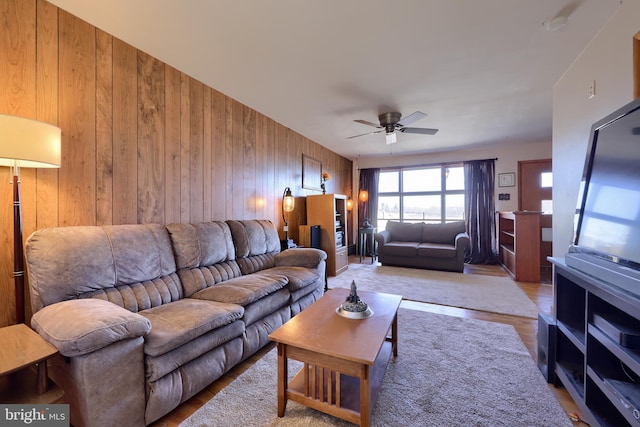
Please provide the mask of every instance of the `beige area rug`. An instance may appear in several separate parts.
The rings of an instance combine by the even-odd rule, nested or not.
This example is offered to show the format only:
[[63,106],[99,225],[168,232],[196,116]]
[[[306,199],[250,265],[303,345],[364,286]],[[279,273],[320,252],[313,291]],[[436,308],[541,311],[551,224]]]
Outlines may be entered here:
[[[572,425],[513,327],[509,325],[410,310],[400,308],[399,313],[399,354],[389,362],[373,412],[372,425],[388,427],[402,426],[439,427],[445,426],[510,427],[516,426],[557,427],[568,427]],[[277,418],[276,350],[274,348],[180,425],[184,427],[228,427],[247,426],[307,427],[352,426],[351,424],[290,401],[283,418]],[[290,360],[289,372],[295,375],[301,364]]]
[[403,299],[518,316],[536,319],[539,309],[516,284],[510,277],[504,277],[458,273],[419,269],[361,264],[350,264],[347,271],[337,276],[328,278],[329,288],[343,287],[348,289],[354,279],[358,289],[403,295]]

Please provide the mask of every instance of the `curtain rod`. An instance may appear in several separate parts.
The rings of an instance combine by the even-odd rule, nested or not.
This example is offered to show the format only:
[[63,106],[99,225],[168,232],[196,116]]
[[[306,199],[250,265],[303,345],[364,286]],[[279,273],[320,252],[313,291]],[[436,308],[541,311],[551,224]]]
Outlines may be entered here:
[[[396,166],[380,167],[381,170],[388,169],[414,168],[418,167],[433,166],[442,166],[458,164],[462,164],[465,162],[477,161],[490,160],[499,160],[496,156],[495,158],[480,159],[470,160],[457,161],[443,162],[439,162],[423,164]],[[356,170],[369,169],[371,168],[359,168]]]

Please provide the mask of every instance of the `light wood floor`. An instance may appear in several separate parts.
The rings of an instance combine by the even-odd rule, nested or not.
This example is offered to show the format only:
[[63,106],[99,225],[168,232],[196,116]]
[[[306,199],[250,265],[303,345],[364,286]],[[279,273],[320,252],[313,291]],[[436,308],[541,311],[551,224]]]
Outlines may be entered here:
[[[453,316],[491,321],[513,325],[530,353],[533,360],[537,360],[537,320],[520,317],[458,308],[433,304],[403,301],[402,307]],[[167,427],[176,426],[192,414],[217,393],[250,367],[265,354],[274,347],[270,344],[202,391],[161,419],[151,425],[155,427]],[[517,284],[534,303],[538,305],[542,312],[549,313],[552,305],[552,286],[546,283],[532,283],[518,282]],[[473,274],[503,276],[509,276],[500,266],[469,265],[465,266],[465,274]],[[564,388],[557,388],[550,384],[550,388],[555,394],[566,413],[579,413],[578,408]],[[359,257],[352,255],[349,259],[349,263],[359,263]],[[514,408],[514,411],[526,411],[526,408]],[[366,258],[363,263],[370,264],[370,258]]]

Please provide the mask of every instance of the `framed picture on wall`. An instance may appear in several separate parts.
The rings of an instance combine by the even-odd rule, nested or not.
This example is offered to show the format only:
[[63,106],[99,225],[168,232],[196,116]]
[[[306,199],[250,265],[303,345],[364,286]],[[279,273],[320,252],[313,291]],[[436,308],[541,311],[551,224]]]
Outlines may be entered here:
[[511,187],[515,186],[515,173],[500,173],[499,176],[499,184],[498,182],[499,187]]
[[321,183],[322,165],[320,161],[318,160],[303,154],[302,157],[302,188],[312,190],[321,191]]

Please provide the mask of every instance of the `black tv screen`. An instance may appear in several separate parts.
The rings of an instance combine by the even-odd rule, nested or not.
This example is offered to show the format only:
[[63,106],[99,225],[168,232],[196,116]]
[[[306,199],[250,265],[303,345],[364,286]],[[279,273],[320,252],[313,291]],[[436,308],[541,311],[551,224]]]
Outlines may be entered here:
[[586,253],[635,270],[640,270],[640,100],[635,100],[592,125],[581,187],[581,195],[578,201],[577,216],[574,239],[570,252],[575,253]]

